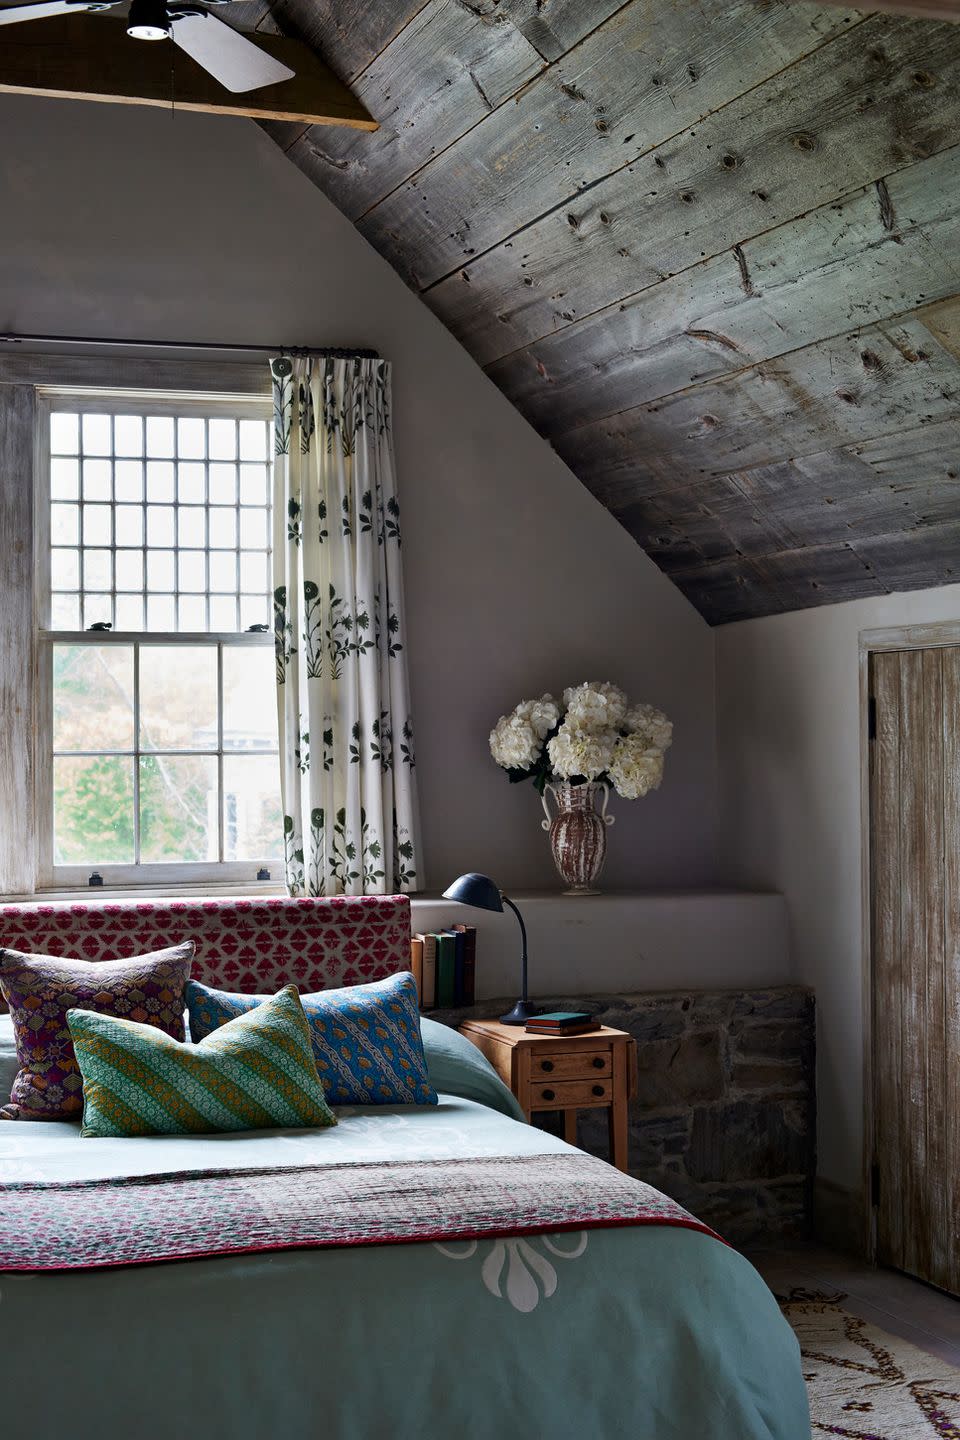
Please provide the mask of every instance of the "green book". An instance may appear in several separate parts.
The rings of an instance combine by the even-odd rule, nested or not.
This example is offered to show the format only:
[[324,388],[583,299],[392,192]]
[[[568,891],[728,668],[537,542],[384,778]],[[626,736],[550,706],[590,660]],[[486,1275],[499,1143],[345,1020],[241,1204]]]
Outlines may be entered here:
[[437,937],[437,1006],[442,1007],[452,1007],[455,1002],[456,948],[456,937],[450,933],[439,933]]

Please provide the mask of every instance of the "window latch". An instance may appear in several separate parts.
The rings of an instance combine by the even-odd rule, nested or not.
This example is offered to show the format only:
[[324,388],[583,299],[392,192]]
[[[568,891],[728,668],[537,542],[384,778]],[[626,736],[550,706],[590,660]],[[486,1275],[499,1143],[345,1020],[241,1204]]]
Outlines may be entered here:
[[262,867],[257,871],[257,880],[261,882],[271,881],[271,874],[268,868]]
[[256,623],[247,627],[247,633],[265,633],[269,630],[267,624],[263,623]]
[[99,872],[95,871],[90,874],[88,881],[88,887],[101,887],[105,884],[102,876]]
[[112,622],[104,621],[99,621],[93,623],[87,627],[88,631],[105,632],[112,630]]

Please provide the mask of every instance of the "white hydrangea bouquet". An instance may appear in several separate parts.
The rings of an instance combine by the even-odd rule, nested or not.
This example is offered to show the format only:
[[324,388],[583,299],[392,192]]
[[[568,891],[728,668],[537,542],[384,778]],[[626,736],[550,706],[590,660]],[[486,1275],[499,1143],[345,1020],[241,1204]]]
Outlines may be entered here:
[[664,768],[664,755],[672,740],[672,724],[662,712],[649,704],[629,705],[625,692],[610,682],[586,682],[565,690],[561,702],[549,694],[519,704],[509,715],[501,716],[489,737],[492,757],[514,784],[531,778],[541,797],[548,783],[566,782],[572,785],[592,782],[610,785],[621,798],[639,799],[660,786]]

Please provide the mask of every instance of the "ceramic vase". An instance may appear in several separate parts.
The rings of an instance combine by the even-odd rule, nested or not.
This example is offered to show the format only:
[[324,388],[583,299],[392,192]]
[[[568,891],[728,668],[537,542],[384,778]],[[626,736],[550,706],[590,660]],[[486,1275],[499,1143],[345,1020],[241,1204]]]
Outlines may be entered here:
[[[568,895],[592,895],[600,893],[594,883],[600,874],[606,855],[606,829],[616,818],[606,812],[610,789],[605,783],[587,782],[577,784],[561,781],[547,784],[541,797],[546,818],[541,823],[543,829],[549,833],[551,850],[558,871],[568,888],[563,892]],[[547,792],[552,795],[557,813],[553,816],[547,803]]]

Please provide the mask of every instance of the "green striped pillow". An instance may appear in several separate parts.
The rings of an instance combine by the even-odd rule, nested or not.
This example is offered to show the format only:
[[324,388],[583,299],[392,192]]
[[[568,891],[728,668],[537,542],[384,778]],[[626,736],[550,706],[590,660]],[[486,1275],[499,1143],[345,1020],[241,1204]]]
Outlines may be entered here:
[[253,1010],[237,1017],[196,1044],[178,1042],[153,1026],[79,1009],[70,1009],[66,1016],[83,1080],[84,1105],[81,1136],[110,1137],[217,1132],[253,1129],[324,1127],[337,1122],[325,1099],[312,1051],[310,1029],[295,986],[288,986]]

